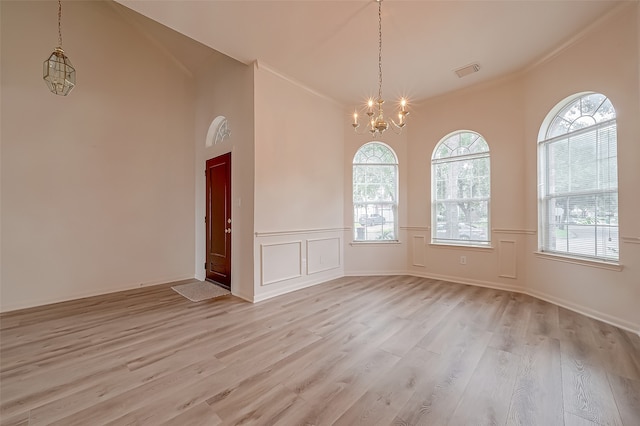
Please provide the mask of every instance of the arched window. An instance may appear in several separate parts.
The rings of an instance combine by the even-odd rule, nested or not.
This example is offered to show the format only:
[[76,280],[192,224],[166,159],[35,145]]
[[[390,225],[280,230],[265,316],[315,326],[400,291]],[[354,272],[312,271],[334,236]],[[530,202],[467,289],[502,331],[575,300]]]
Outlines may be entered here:
[[438,143],[433,152],[431,164],[432,176],[432,227],[431,234],[433,243],[465,245],[490,245],[489,223],[490,209],[490,153],[488,144],[478,133],[467,131],[458,131],[447,136]]
[[206,138],[206,148],[211,147],[216,144],[220,143],[226,138],[230,136],[230,131],[227,119],[223,116],[217,116],[212,122],[209,128]]
[[398,163],[395,153],[389,146],[381,142],[371,142],[362,146],[356,153],[353,160],[353,184],[354,240],[362,241],[397,240],[397,219]]
[[568,98],[556,106],[548,115],[540,130],[538,141],[539,232],[540,251],[606,261],[618,261],[619,255],[617,169],[617,150],[616,115],[614,107],[606,96],[596,93],[581,93]]

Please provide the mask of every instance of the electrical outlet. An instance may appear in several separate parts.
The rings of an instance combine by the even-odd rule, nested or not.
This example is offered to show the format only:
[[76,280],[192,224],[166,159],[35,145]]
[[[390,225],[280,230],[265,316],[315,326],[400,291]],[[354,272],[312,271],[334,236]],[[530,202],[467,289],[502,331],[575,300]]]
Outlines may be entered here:
[[465,265],[467,264],[467,260],[466,256],[460,256],[460,263],[461,265]]

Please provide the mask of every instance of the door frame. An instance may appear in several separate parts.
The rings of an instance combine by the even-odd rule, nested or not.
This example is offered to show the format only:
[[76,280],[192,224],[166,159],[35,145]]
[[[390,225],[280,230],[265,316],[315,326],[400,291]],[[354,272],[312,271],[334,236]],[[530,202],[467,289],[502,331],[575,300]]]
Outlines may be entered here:
[[[230,232],[232,228],[232,187],[231,183],[232,175],[232,156],[230,151],[212,158],[205,160],[205,264],[205,280],[212,282],[229,290],[231,289],[232,269],[232,232]],[[224,236],[225,240],[224,259],[225,262],[224,271],[212,271],[213,266],[210,262],[211,247],[210,226],[213,226],[213,221],[210,214],[213,206],[213,200],[211,196],[211,188],[209,178],[209,171],[212,166],[214,167],[218,164],[226,164],[226,174],[225,178],[226,184],[224,198]]]

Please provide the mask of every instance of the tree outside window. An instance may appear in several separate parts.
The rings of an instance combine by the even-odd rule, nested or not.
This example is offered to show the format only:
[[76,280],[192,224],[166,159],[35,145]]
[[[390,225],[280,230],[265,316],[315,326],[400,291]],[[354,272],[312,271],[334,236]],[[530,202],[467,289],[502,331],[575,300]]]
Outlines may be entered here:
[[559,110],[551,118],[542,138],[539,142],[539,221],[540,251],[605,261],[616,261],[619,257],[617,170],[617,129],[615,109],[607,97],[597,93],[584,93],[568,98],[553,110]]
[[362,146],[354,156],[353,165],[353,171],[354,241],[374,241],[397,240],[397,206],[398,168],[397,157],[391,148],[382,142],[371,142]]
[[490,157],[488,144],[478,133],[467,131],[460,131],[449,135],[439,142],[435,148],[432,158],[432,242],[446,244],[475,245],[486,245],[490,244],[489,219],[490,189]]

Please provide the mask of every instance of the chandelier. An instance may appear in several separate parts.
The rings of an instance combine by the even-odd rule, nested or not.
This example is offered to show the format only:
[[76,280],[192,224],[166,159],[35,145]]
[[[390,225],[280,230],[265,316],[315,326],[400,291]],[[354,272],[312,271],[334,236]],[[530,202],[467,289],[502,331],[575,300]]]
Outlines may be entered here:
[[[398,112],[398,123],[391,119],[385,119],[383,109],[382,85],[383,81],[382,62],[382,23],[381,6],[382,0],[376,0],[378,4],[378,95],[377,99],[370,98],[367,103],[366,108],[366,113],[369,122],[367,130],[373,137],[380,136],[392,125],[391,129],[398,133],[404,128],[409,111],[407,109],[407,100],[401,97],[400,104],[400,108]],[[358,119],[358,113],[354,110],[352,127],[356,133],[365,134],[357,132],[360,125]]]
[[64,96],[68,95],[75,86],[76,81],[75,74],[75,69],[72,65],[70,60],[64,53],[62,46],[62,40],[61,23],[62,13],[61,0],[58,0],[58,45],[50,56],[43,62],[43,78],[52,93]]

